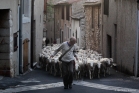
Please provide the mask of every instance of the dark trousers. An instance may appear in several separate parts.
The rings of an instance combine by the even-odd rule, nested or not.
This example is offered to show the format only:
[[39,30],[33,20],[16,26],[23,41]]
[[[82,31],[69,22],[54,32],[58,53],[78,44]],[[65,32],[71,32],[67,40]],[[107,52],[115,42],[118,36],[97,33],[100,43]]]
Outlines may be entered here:
[[73,61],[69,61],[71,62],[62,62],[62,70],[63,80],[64,86],[69,86],[67,85],[72,84],[73,80]]

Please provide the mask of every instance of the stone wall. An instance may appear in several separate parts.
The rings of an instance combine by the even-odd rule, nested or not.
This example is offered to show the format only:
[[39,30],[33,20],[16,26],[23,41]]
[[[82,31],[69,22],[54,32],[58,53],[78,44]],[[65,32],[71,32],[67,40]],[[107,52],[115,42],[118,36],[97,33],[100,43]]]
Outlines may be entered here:
[[136,43],[136,36],[137,20],[137,5],[136,0],[121,0],[116,2],[118,3],[117,6],[118,9],[117,10],[118,15],[117,18],[117,52],[116,54],[117,62],[119,65],[119,69],[124,72],[133,74],[134,72],[135,59]]
[[78,36],[77,34],[78,38],[77,42],[78,40],[77,44],[78,43],[80,48],[84,48],[85,46],[85,21],[84,6],[83,5],[86,0],[81,0],[72,4],[72,29],[71,33],[72,31],[71,35],[73,35],[73,32],[76,37],[76,30],[78,30],[77,32]]
[[61,26],[61,9],[62,11],[61,6],[55,6],[55,21],[54,19],[55,23],[55,37],[56,39],[60,38],[61,34],[60,30],[62,29]]
[[[55,26],[55,32],[54,30],[55,39],[57,39],[61,38],[61,42],[62,41],[66,41],[69,40],[69,35],[68,37],[69,31],[71,28],[71,18],[70,17],[72,12],[71,11],[71,5],[58,5],[56,6],[55,7],[55,16],[54,14],[55,18],[54,20],[55,24],[54,22]],[[69,13],[70,11],[69,16],[69,20],[66,19],[66,6],[69,6]],[[62,19],[62,8],[64,8],[64,19]],[[63,40],[62,39],[62,31],[63,33]]]
[[[96,51],[100,52],[100,31],[101,19],[101,8],[99,7],[101,6],[85,6],[85,33],[86,35],[85,36],[86,40],[85,38],[86,42],[86,48],[89,49],[94,49],[92,50]],[[98,7],[100,8],[100,10],[98,10]],[[94,26],[92,26],[93,23]],[[93,14],[92,12],[93,9]],[[99,16],[99,20],[98,18]]]
[[43,35],[43,26],[44,28],[43,24],[44,26],[43,22],[44,10],[44,0],[35,0],[34,5],[35,3],[34,8],[34,14],[35,28],[35,41],[34,39],[35,43],[34,47],[35,51],[35,55],[36,59],[35,57],[34,62],[39,62],[39,54],[42,50]]
[[103,28],[102,41],[103,39],[102,46],[102,50],[104,57],[108,57],[110,51],[108,51],[108,40],[107,36],[110,36],[112,41],[111,48],[112,59],[113,57],[114,59],[114,63],[115,61],[118,65],[118,70],[122,71],[129,74],[134,74],[135,57],[136,45],[136,35],[137,17],[137,5],[136,0],[109,0],[109,15],[104,15],[103,13]]

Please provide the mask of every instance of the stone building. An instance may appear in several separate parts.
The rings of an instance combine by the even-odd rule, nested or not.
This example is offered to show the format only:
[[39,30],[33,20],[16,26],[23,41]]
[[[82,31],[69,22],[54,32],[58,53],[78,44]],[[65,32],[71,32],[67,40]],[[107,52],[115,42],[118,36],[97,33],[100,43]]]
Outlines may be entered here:
[[[10,76],[13,77],[20,74],[25,72],[28,70],[28,66],[30,59],[30,39],[30,22],[31,16],[30,12],[31,8],[31,1],[29,0],[25,0],[23,3],[23,9],[22,20],[23,18],[22,25],[21,23],[23,29],[22,30],[22,39],[20,36],[22,43],[22,45],[20,46],[18,42],[19,40],[19,14],[20,0],[11,0],[13,1],[5,0],[1,0],[0,3],[0,39],[0,75],[6,76]],[[23,61],[20,60],[19,59],[19,48],[22,46],[21,53]],[[20,71],[19,73],[19,69],[23,69]],[[22,62],[20,64],[19,60],[20,61]]]
[[46,28],[46,37],[49,39],[50,43],[53,43],[54,37],[54,7],[53,7],[55,3],[55,1],[53,0],[47,0],[47,2],[46,9],[47,7],[46,14],[46,26],[45,24]]
[[34,62],[39,62],[39,53],[43,52],[42,51],[42,47],[44,47],[42,45],[43,41],[43,37],[45,33],[43,33],[44,31],[44,19],[43,21],[44,17],[44,0],[35,0],[34,3],[34,48],[33,46],[34,50]]
[[48,38],[50,42],[50,43],[54,43],[55,37],[54,39],[55,35],[54,33],[55,33],[54,29],[55,31],[54,24],[55,24],[54,21],[54,5],[58,2],[62,0],[47,0],[47,2],[46,9],[47,7],[46,12],[46,19],[45,23],[46,33],[46,38]]
[[70,17],[72,12],[71,11],[71,5],[73,1],[71,0],[63,0],[65,1],[60,1],[55,4],[54,9],[55,13],[54,11],[54,29],[55,27],[54,34],[54,39],[60,42],[63,42],[67,40],[71,37],[71,17]]
[[106,57],[110,58],[110,57],[114,58],[114,61],[115,63],[116,61],[118,70],[122,71],[126,73],[131,74],[133,75],[135,71],[137,71],[138,68],[136,67],[138,62],[138,40],[137,34],[138,30],[137,28],[138,28],[137,22],[138,24],[137,16],[138,18],[137,9],[137,0],[102,0],[103,10],[103,17],[102,36],[101,41],[102,45],[101,48],[103,56]]
[[[51,40],[52,37],[52,41],[56,40],[58,44],[59,43],[69,39],[72,36],[77,36],[74,34],[76,34],[74,30],[74,33],[73,33],[71,20],[72,22],[71,17],[73,17],[72,13],[73,12],[71,11],[75,9],[72,9],[72,5],[73,4],[79,1],[82,1],[80,0],[48,0],[48,2],[46,3],[54,5],[54,15],[53,12],[51,17],[55,20],[52,20],[48,22],[48,20],[46,24],[47,26],[47,37]],[[79,19],[81,20],[80,22],[82,26],[82,24],[84,25],[83,19]],[[73,19],[77,19],[75,17],[75,15]],[[83,29],[83,25],[81,29],[82,31]],[[47,12],[47,16],[49,15]],[[81,42],[80,45],[82,45]],[[79,3],[78,5],[80,6]],[[48,12],[51,10],[47,11]],[[80,39],[79,41],[81,41]],[[62,14],[63,12],[63,15]],[[62,18],[63,17],[63,20]]]
[[84,3],[85,17],[85,37],[86,49],[91,49],[95,51],[100,52],[100,44],[101,46],[100,41],[101,41],[100,36],[101,32],[100,34],[101,30],[101,23],[102,19],[101,14],[101,0],[88,0]]
[[72,17],[71,33],[70,32],[71,36],[73,36],[77,38],[77,44],[80,48],[84,48],[85,46],[85,21],[84,6],[83,5],[86,0],[79,0],[75,2],[72,4],[72,14],[71,19]]
[[[8,76],[13,77],[24,73],[28,71],[31,65],[31,42],[32,42],[31,35],[31,13],[32,13],[31,9],[32,1],[34,1],[34,2],[33,6],[35,11],[33,15],[34,17],[33,25],[35,31],[34,32],[34,39],[33,37],[34,45],[35,56],[36,54],[35,60],[39,59],[38,58],[39,53],[41,52],[42,46],[43,28],[43,12],[44,6],[43,8],[44,2],[44,0],[35,0],[11,0],[13,1],[5,0],[1,0],[0,3],[0,45],[0,75],[4,76]],[[19,1],[22,1],[22,5],[21,7],[21,2]],[[20,9],[22,9],[22,12],[20,12]]]
[[43,24],[44,22],[43,27],[43,38],[46,38],[46,33],[47,29],[46,24],[47,19],[46,21],[47,11],[47,0],[44,0],[44,9],[43,13],[44,11],[43,20]]

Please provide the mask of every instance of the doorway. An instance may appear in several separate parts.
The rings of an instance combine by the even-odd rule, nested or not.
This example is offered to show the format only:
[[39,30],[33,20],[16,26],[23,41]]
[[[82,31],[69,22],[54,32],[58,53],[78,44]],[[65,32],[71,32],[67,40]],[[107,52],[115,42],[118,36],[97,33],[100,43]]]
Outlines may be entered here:
[[29,53],[28,49],[28,45],[29,39],[25,39],[23,42],[23,72],[26,73],[24,72],[28,71],[29,62],[28,61],[28,51]]
[[10,56],[9,58],[10,52],[10,22],[9,24],[10,20],[9,16],[10,14],[10,10],[8,9],[1,9],[0,12],[0,75],[4,76],[8,76],[12,75],[10,73],[11,66],[10,68],[10,63],[12,60],[10,62]]
[[110,35],[107,35],[107,56],[108,58],[112,58],[112,39]]
[[117,57],[116,59],[117,55],[117,51],[116,53],[117,49],[117,24],[114,24],[115,29],[115,33],[114,44],[114,60],[116,63],[117,59]]

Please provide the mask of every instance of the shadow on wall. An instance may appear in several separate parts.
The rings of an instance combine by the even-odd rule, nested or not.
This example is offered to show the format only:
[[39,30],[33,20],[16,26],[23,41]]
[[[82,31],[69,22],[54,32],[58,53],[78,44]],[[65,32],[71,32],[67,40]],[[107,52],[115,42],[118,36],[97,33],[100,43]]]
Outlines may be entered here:
[[10,56],[9,58],[10,52],[10,25],[9,20],[10,20],[9,16],[10,18],[9,11],[11,10],[7,9],[3,9],[1,10],[0,11],[0,75],[5,76],[11,76],[13,75],[11,71],[10,70]]

